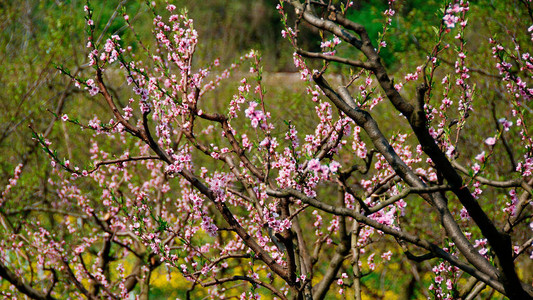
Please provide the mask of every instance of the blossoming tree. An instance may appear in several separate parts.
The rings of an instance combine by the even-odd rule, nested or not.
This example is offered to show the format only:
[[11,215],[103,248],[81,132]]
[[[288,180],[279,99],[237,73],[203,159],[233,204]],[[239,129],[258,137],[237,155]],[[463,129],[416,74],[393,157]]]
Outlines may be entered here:
[[[361,299],[363,295],[378,296],[366,279],[397,263],[413,274],[405,282],[407,297],[422,296],[440,299],[470,298],[497,293],[513,299],[532,299],[531,279],[531,201],[533,193],[533,139],[529,131],[533,91],[528,85],[533,71],[533,59],[527,51],[533,27],[514,28],[512,40],[492,38],[472,56],[483,57],[482,70],[470,68],[468,39],[470,4],[465,0],[448,1],[434,26],[434,41],[420,64],[394,81],[381,59],[395,13],[395,1],[389,0],[382,32],[374,41],[364,26],[349,19],[352,1],[312,1],[286,0],[276,6],[285,28],[281,33],[294,48],[294,61],[308,94],[301,110],[315,115],[289,119],[284,108],[291,106],[267,95],[259,52],[252,51],[224,70],[217,59],[210,66],[197,66],[193,60],[199,39],[192,20],[170,3],[161,17],[152,3],[147,4],[153,14],[154,45],[138,40],[142,55],[135,55],[117,34],[100,43],[93,19],[93,9],[87,3],[88,63],[93,72],[84,77],[60,67],[66,78],[106,106],[107,115],[59,115],[62,121],[91,133],[88,159],[66,160],[37,129],[34,136],[51,158],[54,175],[48,183],[56,198],[51,208],[61,216],[50,220],[26,221],[25,226],[15,229],[7,216],[1,215],[5,239],[1,243],[0,275],[12,288],[3,295],[24,295],[41,300],[81,296],[90,299],[139,297],[147,300],[154,272],[165,267],[171,281],[185,282],[185,297],[258,299],[261,295],[279,299],[323,299],[328,295]],[[302,30],[314,31],[322,41],[318,49],[303,49],[298,39]],[[216,90],[234,77],[242,76],[232,97],[213,100]],[[0,205],[7,202],[20,174],[19,166],[3,192]],[[423,269],[431,270],[431,280],[414,290]],[[122,77],[129,90],[119,94],[109,88]],[[486,110],[489,91],[498,91],[498,102]],[[122,15],[131,32],[135,30],[127,14]],[[250,65],[248,75],[237,72]],[[475,85],[483,77],[487,86]]]

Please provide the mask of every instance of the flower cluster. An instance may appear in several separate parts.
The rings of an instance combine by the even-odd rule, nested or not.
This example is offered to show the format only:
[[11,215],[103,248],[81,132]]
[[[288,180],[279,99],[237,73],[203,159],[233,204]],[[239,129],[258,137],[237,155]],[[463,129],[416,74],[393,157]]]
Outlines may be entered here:
[[[446,9],[446,13],[443,19],[444,24],[449,28],[454,28],[457,23],[461,21],[461,18],[456,15],[465,12],[469,10],[468,1],[460,0],[455,3],[448,8]],[[462,21],[460,26],[462,26],[466,25],[466,21]]]
[[0,200],[0,208],[5,200],[5,198],[12,188],[17,185],[18,179],[19,179],[22,172],[23,164],[20,164],[15,167],[13,176],[8,180],[8,184],[5,186],[3,191],[2,192]]
[[248,107],[245,111],[246,117],[250,119],[252,127],[257,128],[259,124],[264,130],[266,127],[266,121],[267,115],[261,110],[256,110],[255,108],[257,107],[258,103],[254,102],[250,102]]

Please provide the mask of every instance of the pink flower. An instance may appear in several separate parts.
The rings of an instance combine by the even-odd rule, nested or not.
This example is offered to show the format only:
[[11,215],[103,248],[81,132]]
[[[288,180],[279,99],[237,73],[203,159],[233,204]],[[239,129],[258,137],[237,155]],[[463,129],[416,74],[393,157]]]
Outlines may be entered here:
[[398,92],[402,90],[403,84],[401,83],[397,83],[399,84],[395,84],[394,87]]
[[484,247],[487,245],[487,239],[478,239],[480,240],[476,240],[474,244],[474,247],[480,247],[479,253],[482,255],[485,255],[488,251],[488,249]]
[[497,121],[502,124],[505,131],[509,131],[510,128],[513,124],[513,122],[509,121],[504,118],[502,118]]
[[337,172],[340,166],[339,162],[333,161],[329,164],[329,168],[332,173],[333,173]]
[[475,157],[475,159],[481,162],[484,162],[486,158],[485,155],[485,151],[482,152]]
[[390,261],[392,254],[392,252],[390,251],[383,253],[381,257],[385,260]]
[[251,120],[251,124],[253,128],[257,128],[261,121],[262,122],[266,121],[266,116],[263,112],[262,110],[255,110],[255,108],[258,104],[255,102],[250,102],[249,105],[250,105],[245,111],[245,116]]
[[452,290],[453,286],[453,283],[451,279],[449,279],[446,281],[446,285],[448,290]]
[[460,212],[460,215],[461,219],[466,220],[470,219],[469,218],[469,215],[466,209],[463,207]]
[[446,14],[443,19],[443,20],[445,24],[448,28],[454,28],[456,23],[459,21],[459,18],[450,14]]
[[496,138],[492,137],[490,137],[486,139],[485,142],[487,145],[491,146],[495,145],[496,141]]
[[99,93],[99,88],[95,86],[94,86],[89,89],[89,93],[92,97],[93,96]]
[[69,118],[67,114],[64,114],[61,118],[61,120],[65,122],[69,120]]
[[321,168],[319,167],[321,166],[319,160],[317,159],[313,159],[309,161],[308,166],[309,170],[316,171],[320,171]]

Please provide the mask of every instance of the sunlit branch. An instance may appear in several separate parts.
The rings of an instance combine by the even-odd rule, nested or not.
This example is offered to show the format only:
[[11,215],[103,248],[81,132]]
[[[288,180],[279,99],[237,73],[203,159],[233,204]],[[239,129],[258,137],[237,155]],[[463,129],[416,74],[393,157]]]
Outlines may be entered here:
[[436,245],[418,237],[402,231],[397,230],[378,222],[355,211],[346,208],[336,207],[322,202],[314,198],[311,198],[300,192],[292,189],[286,189],[281,191],[271,190],[267,190],[267,193],[272,196],[279,197],[286,197],[290,196],[295,197],[312,206],[332,214],[343,216],[349,216],[360,222],[372,227],[396,238],[398,238],[432,252],[437,257],[442,258],[466,272],[484,282],[485,282],[498,291],[503,291],[503,285],[495,279],[484,273],[459,260],[449,253],[443,250]]
[[203,286],[206,287],[234,281],[241,281],[241,280],[250,282],[250,283],[259,285],[265,288],[266,288],[282,299],[287,300],[287,299],[284,294],[283,294],[270,284],[259,280],[257,279],[246,276],[234,276],[230,277],[217,279],[215,279],[212,281],[204,283],[199,283]]

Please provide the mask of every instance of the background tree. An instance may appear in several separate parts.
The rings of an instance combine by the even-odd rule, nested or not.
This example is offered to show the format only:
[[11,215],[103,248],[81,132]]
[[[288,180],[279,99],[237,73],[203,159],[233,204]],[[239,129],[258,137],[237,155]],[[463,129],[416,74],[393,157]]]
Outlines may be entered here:
[[[52,122],[61,118],[64,134],[51,141],[50,132],[33,123],[34,141],[40,144],[53,163],[47,181],[36,175],[40,188],[36,193],[19,182],[25,162],[14,169],[1,197],[2,242],[0,268],[4,296],[41,298],[83,297],[92,299],[160,296],[167,297],[177,290],[179,297],[241,298],[322,299],[326,297],[375,298],[402,294],[404,298],[429,297],[443,299],[507,296],[512,299],[531,299],[531,251],[532,141],[528,124],[531,109],[531,58],[527,51],[532,32],[529,4],[498,3],[492,20],[465,1],[446,2],[428,29],[403,27],[423,18],[410,4],[390,1],[383,8],[383,27],[359,23],[378,13],[364,3],[355,9],[351,2],[285,1],[276,6],[281,18],[282,35],[294,49],[293,62],[301,76],[304,95],[267,92],[269,74],[263,72],[260,52],[250,51],[231,64],[208,56],[195,60],[201,44],[196,28],[188,13],[172,4],[123,7],[125,0],[114,10],[99,12],[85,5],[88,63],[59,67],[70,93],[83,90],[89,98],[78,98],[80,109],[51,110]],[[267,2],[259,2],[245,18],[258,33],[261,7]],[[143,38],[146,16],[152,14],[152,43]],[[75,143],[66,128],[77,129]],[[32,194],[44,199],[32,203]]]

